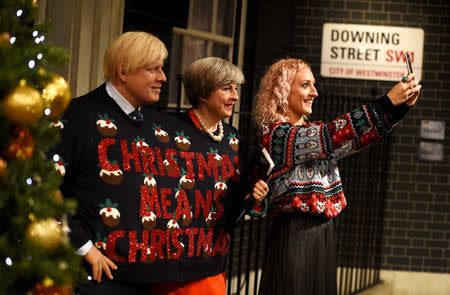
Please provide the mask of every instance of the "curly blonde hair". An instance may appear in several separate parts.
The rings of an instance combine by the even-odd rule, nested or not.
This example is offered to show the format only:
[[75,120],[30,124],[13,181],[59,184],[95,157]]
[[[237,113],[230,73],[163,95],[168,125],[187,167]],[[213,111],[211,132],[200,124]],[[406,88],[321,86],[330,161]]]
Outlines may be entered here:
[[305,68],[311,70],[310,66],[300,59],[288,58],[278,60],[278,61],[271,65],[261,80],[259,89],[256,95],[252,115],[254,120],[260,130],[266,125],[276,121],[286,122],[286,113],[288,105],[288,99],[291,89],[291,85],[295,78],[297,72]]

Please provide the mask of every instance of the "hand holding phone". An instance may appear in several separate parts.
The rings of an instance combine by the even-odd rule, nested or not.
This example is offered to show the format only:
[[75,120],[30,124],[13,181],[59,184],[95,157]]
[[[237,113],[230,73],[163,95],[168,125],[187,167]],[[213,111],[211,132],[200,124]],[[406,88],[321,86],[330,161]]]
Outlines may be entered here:
[[412,73],[413,73],[413,71],[411,59],[410,54],[408,52],[404,52],[404,55],[406,63],[407,69],[407,73],[408,75]]

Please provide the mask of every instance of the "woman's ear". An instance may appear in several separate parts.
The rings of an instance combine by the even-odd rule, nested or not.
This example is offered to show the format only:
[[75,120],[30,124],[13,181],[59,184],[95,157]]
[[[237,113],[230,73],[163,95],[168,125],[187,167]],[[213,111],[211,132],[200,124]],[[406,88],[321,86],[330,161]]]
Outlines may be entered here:
[[207,99],[200,97],[199,96],[199,101],[203,102],[207,102]]

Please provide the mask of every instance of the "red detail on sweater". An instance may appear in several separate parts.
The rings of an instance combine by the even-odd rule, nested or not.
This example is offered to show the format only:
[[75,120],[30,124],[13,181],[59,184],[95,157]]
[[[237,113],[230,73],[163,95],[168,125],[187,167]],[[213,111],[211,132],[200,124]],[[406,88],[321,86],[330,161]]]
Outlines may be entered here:
[[170,219],[172,216],[172,214],[167,211],[167,207],[170,207],[171,205],[171,198],[166,198],[167,196],[172,194],[172,189],[168,188],[162,188],[160,191],[161,204],[163,216],[164,219]]
[[119,231],[115,231],[110,233],[107,240],[106,249],[106,253],[108,257],[112,260],[119,262],[125,262],[125,258],[120,256],[116,254],[115,249],[116,240],[120,238],[126,237],[125,236],[125,231],[121,230]]
[[[221,168],[222,166],[222,171],[221,175],[222,181],[226,181],[228,178],[232,177],[235,173],[235,168],[230,158],[227,154],[223,154],[222,157],[222,163]],[[217,181],[218,179],[216,178],[215,180]]]
[[136,144],[132,141],[131,146],[132,151],[130,153],[127,148],[127,143],[124,139],[120,141],[121,146],[123,166],[124,171],[130,171],[130,161],[131,159],[134,163],[135,171],[137,172],[141,172],[141,170],[139,158],[139,153]]
[[164,258],[163,248],[162,248],[165,242],[165,230],[156,229],[152,230],[151,237],[151,245],[150,247],[154,256],[153,258],[156,259],[156,257],[161,260],[165,259]]
[[181,229],[172,229],[171,236],[172,245],[176,248],[177,251],[176,252],[172,252],[171,259],[176,260],[180,259],[180,258],[184,251],[184,246],[180,242],[178,237],[183,233],[183,230]]
[[158,168],[160,172],[160,176],[165,176],[165,168],[163,162],[163,160],[160,148],[156,147],[155,146],[155,151],[158,167]]
[[196,153],[198,172],[198,180],[203,180],[205,177],[205,172],[208,177],[214,176],[214,179],[218,179],[219,175],[218,174],[218,168],[216,164],[216,162],[214,158],[214,154],[207,154],[208,159],[208,163],[206,163],[202,153]]
[[211,207],[212,199],[212,191],[207,189],[206,194],[206,200],[203,196],[201,190],[195,189],[195,202],[194,219],[198,219],[200,216],[200,209],[204,210],[203,211],[203,218],[206,218],[208,215]]
[[229,238],[228,234],[221,230],[214,246],[213,250],[211,254],[212,256],[216,256],[218,252],[221,255],[226,255],[226,254],[228,251],[228,247],[230,238]]
[[168,161],[169,165],[172,169],[169,170],[167,174],[172,177],[180,177],[181,172],[177,162],[176,163],[175,157],[177,153],[177,151],[173,149],[167,149],[165,152],[165,159]]
[[196,233],[197,235],[198,233],[198,228],[189,228],[185,230],[185,231],[188,236],[188,256],[189,258],[193,257],[194,253],[194,245],[195,241],[194,241]]
[[132,263],[136,262],[136,255],[137,251],[141,251],[141,261],[143,262],[147,260],[148,237],[149,233],[148,230],[144,230],[143,232],[142,230],[142,238],[141,242],[138,242],[137,239],[136,235],[136,231],[130,231],[128,232],[129,240],[129,249],[128,262]]
[[114,145],[116,142],[116,140],[111,138],[106,138],[102,140],[101,140],[99,144],[98,145],[98,155],[99,163],[102,169],[104,169],[108,171],[112,171],[119,170],[120,168],[119,164],[114,164],[109,162],[107,156],[107,150],[110,145]]
[[144,217],[147,212],[147,205],[149,209],[149,210],[154,212],[157,217],[161,218],[162,216],[161,211],[161,207],[159,203],[158,197],[158,193],[156,187],[151,188],[151,192],[149,192],[149,187],[146,185],[141,185],[140,194],[140,212],[139,210],[140,217]]
[[187,178],[191,179],[195,179],[195,175],[194,168],[192,160],[193,159],[195,158],[195,153],[193,152],[180,151],[179,155],[184,159],[185,159],[186,165],[185,166],[187,170]]
[[207,254],[205,255],[210,256],[209,253],[211,251],[212,245],[213,232],[213,228],[209,227],[211,228],[208,228],[208,232],[206,236],[203,229],[205,228],[200,228],[199,231],[198,235],[196,256],[198,257],[202,255],[203,254]]
[[142,146],[140,149],[141,158],[142,162],[143,170],[145,174],[150,174],[150,173],[155,176],[159,175],[159,174],[154,164],[155,160],[156,159],[155,154],[151,148],[147,146]]
[[181,188],[178,192],[176,200],[177,200],[176,217],[177,220],[179,220],[183,215],[190,216],[190,206],[185,191],[182,189]]

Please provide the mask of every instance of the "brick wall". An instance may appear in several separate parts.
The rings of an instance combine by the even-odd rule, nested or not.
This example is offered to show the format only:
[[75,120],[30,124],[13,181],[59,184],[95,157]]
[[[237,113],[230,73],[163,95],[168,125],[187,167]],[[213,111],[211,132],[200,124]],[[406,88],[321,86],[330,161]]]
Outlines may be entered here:
[[[313,0],[303,1],[283,0],[271,1],[257,1],[257,25],[255,31],[256,37],[253,42],[257,45],[253,67],[255,80],[260,78],[266,66],[278,58],[288,56],[299,57],[311,64],[322,91],[338,93],[344,95],[370,97],[380,96],[393,86],[394,82],[339,79],[324,78],[320,76],[322,25],[328,22],[413,27],[423,28],[425,35],[424,57],[421,101],[407,116],[387,139],[392,142],[391,159],[389,166],[382,261],[382,269],[434,272],[450,272],[450,167],[449,158],[450,152],[450,25],[450,6],[442,0],[418,0],[364,1],[336,1]],[[418,156],[419,136],[421,120],[437,120],[446,122],[446,128],[444,144],[444,161],[439,163],[421,161]]]

